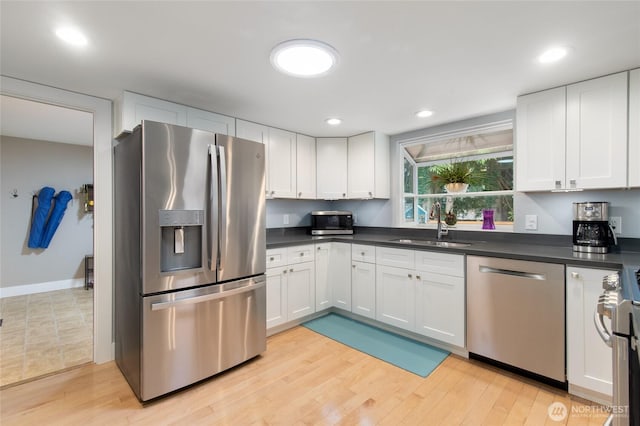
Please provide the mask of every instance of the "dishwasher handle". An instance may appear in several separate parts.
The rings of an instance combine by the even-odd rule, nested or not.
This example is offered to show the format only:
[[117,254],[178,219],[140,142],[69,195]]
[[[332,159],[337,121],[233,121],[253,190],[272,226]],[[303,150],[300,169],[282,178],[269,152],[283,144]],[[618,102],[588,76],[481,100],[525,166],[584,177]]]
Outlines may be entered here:
[[612,337],[606,328],[605,323],[604,325],[603,315],[599,313],[596,309],[594,312],[594,323],[597,331],[601,338],[607,346],[612,347]]
[[224,298],[258,289],[266,285],[265,280],[257,282],[254,281],[246,285],[229,290],[198,296],[171,301],[154,303],[151,304],[151,310],[154,311],[162,310],[179,306],[190,305],[215,300]]
[[544,274],[526,272],[506,269],[489,267],[490,266],[479,265],[479,272],[484,273],[493,273],[505,275],[514,276],[522,278],[538,280],[546,280],[546,275]]

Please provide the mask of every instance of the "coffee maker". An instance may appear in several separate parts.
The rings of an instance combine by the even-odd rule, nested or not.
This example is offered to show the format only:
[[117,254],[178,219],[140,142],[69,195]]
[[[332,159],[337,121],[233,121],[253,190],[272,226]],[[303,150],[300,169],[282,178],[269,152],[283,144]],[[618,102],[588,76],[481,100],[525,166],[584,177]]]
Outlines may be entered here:
[[578,252],[595,253],[607,253],[611,245],[617,244],[617,240],[613,231],[609,223],[608,202],[581,202],[577,203],[573,203],[573,250]]

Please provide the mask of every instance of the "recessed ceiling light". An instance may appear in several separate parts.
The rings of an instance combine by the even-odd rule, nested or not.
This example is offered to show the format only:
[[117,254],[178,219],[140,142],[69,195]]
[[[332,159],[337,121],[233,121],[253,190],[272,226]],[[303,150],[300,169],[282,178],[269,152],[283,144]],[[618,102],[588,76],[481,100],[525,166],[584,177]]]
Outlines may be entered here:
[[78,30],[74,28],[70,27],[60,27],[55,32],[58,37],[69,44],[76,46],[84,46],[88,44],[87,38]]
[[334,126],[341,124],[342,120],[338,118],[329,118],[325,120],[327,124]]
[[429,117],[433,115],[433,112],[429,110],[423,110],[416,112],[416,114],[414,114],[418,117],[423,118]]
[[544,52],[537,58],[540,63],[552,63],[557,61],[565,57],[567,53],[567,49],[560,47],[554,47],[549,49]]
[[302,39],[296,39],[283,42],[279,44],[272,50],[270,58],[272,65],[280,71],[286,74],[298,77],[315,77],[324,75],[337,65],[338,61],[338,52],[332,47],[325,43],[316,40]]

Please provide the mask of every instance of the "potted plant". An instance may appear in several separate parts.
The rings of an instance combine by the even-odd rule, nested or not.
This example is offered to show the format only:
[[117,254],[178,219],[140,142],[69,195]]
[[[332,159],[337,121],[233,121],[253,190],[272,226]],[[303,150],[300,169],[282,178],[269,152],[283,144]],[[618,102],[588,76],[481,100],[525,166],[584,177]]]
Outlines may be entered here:
[[433,185],[440,186],[444,186],[447,192],[454,193],[466,192],[469,185],[478,181],[478,174],[468,162],[451,162],[446,164],[437,165],[432,168],[433,172],[431,179]]

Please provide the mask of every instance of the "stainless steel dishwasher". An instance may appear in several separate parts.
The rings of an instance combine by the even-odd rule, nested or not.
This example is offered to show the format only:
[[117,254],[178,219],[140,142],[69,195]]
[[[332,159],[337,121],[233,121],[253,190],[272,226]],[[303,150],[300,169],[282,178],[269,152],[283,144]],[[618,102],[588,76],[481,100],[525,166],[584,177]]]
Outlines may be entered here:
[[505,259],[467,256],[467,345],[471,356],[476,355],[527,371],[562,384],[566,383],[565,364],[565,272],[564,265]]

